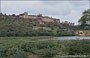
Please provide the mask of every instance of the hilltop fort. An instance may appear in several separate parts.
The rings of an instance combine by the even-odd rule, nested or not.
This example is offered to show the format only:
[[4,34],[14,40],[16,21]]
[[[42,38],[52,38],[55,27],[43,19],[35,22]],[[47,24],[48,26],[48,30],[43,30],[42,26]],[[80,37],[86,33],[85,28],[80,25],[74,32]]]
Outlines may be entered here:
[[44,24],[49,23],[58,24],[59,25],[60,24],[65,25],[74,26],[74,23],[66,21],[64,22],[60,22],[60,19],[55,18],[47,16],[42,16],[42,14],[34,15],[28,15],[28,12],[24,12],[24,13],[18,15],[18,17],[20,17],[26,19],[31,19],[35,20],[40,24]]
[[[16,16],[16,17],[20,17],[21,18],[32,20],[36,21],[36,23],[39,23],[39,24],[57,24],[57,25],[74,26],[74,23],[71,22],[65,21],[64,22],[61,22],[60,19],[54,18],[53,17],[49,17],[49,16],[44,16],[42,14],[38,14],[38,15],[29,15],[28,12],[25,12],[18,15],[12,14],[12,15],[9,15],[9,16]],[[3,15],[1,12],[0,15]],[[6,14],[3,14],[6,15]],[[8,15],[7,16],[8,16]]]
[[42,14],[36,15],[28,15],[28,12],[24,12],[24,13],[17,15],[22,18],[29,19],[37,20],[39,23],[40,24],[51,23],[55,23],[60,24],[60,19],[58,19],[46,16],[42,16]]

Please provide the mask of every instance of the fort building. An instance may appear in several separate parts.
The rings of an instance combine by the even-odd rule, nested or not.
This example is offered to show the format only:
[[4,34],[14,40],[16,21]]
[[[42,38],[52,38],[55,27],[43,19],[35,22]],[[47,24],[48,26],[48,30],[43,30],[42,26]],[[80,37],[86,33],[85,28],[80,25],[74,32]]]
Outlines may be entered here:
[[18,15],[19,17],[27,19],[33,19],[37,20],[40,24],[49,23],[55,23],[60,24],[60,19],[58,19],[46,16],[42,16],[41,14],[37,15],[28,15],[28,13],[26,12],[23,13]]

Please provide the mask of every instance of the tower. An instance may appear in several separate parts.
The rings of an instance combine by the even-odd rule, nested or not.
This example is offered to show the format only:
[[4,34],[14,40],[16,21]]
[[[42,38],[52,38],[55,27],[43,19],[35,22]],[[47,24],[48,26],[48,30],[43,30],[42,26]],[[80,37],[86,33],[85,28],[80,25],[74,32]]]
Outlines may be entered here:
[[26,12],[22,13],[26,16],[28,15],[28,12]]

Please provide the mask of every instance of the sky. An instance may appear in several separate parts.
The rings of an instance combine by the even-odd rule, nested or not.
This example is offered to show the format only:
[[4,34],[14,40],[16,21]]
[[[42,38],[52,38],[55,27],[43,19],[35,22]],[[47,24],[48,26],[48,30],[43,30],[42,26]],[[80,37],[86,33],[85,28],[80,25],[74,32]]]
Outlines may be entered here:
[[82,12],[88,9],[89,9],[89,1],[84,0],[86,1],[82,0],[84,1],[1,1],[1,11],[2,13],[11,14],[18,14],[16,15],[23,13],[24,12],[28,12],[30,16],[31,15],[38,15],[39,13],[43,15],[44,16],[48,16],[53,17],[59,19],[60,19],[61,23],[63,21],[67,21],[72,22],[76,24],[78,24],[78,21],[82,15]]

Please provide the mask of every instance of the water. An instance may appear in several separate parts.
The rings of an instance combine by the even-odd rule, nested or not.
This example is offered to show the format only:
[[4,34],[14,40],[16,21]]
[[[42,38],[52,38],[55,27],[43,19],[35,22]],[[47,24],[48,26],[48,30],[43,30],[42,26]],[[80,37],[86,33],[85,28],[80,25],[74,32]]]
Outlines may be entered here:
[[79,40],[86,39],[90,39],[90,36],[85,36],[87,37],[83,36],[65,36],[63,37],[52,37],[48,39],[40,39],[40,41],[53,40]]
[[64,37],[56,37],[56,40],[79,40],[86,39],[90,39],[90,36],[86,37],[80,36],[66,36]]

